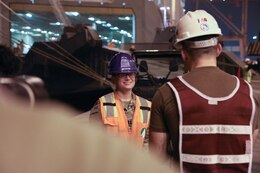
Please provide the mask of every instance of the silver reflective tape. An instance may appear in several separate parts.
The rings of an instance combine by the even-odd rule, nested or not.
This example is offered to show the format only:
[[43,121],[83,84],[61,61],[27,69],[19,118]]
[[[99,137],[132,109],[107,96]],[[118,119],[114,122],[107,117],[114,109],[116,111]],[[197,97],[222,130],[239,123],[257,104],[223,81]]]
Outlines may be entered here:
[[251,155],[250,154],[234,155],[200,155],[186,154],[182,154],[181,157],[182,157],[182,161],[185,162],[199,164],[236,164],[249,163]]
[[251,126],[237,125],[183,125],[181,129],[181,133],[184,134],[245,134],[250,135],[252,131],[253,130],[249,127]]
[[[148,123],[148,116],[150,111],[149,111],[145,109],[140,109],[140,110],[143,115],[143,123]],[[143,107],[149,107],[149,106],[146,100],[142,98],[138,97],[140,102],[140,108]]]
[[[116,106],[110,105],[106,105],[106,109],[105,107],[106,112],[106,116],[114,116],[115,115],[114,111],[114,107]],[[108,94],[104,96],[105,98],[106,103],[114,103],[115,104],[112,98],[112,94]]]

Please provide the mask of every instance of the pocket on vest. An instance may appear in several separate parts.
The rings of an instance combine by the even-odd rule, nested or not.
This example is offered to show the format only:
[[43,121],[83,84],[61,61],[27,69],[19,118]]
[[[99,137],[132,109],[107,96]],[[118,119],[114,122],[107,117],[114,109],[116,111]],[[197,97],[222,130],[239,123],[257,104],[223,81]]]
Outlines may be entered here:
[[116,117],[106,117],[104,120],[104,124],[106,129],[108,133],[115,135],[118,134],[118,118]]
[[104,124],[107,125],[114,126],[118,126],[118,118],[116,117],[106,117],[104,120]]

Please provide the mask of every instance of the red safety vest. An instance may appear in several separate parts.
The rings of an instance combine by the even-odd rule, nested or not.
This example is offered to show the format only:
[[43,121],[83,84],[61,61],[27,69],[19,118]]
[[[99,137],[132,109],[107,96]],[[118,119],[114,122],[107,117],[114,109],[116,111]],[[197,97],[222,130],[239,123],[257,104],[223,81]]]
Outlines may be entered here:
[[237,86],[231,94],[225,97],[215,98],[210,97],[202,93],[193,87],[181,77],[171,80],[168,84],[172,89],[175,94],[177,100],[180,119],[180,123],[179,127],[180,131],[179,139],[180,167],[182,172],[201,173],[243,173],[250,172],[252,160],[252,122],[255,110],[255,106],[253,98],[252,89],[250,85],[244,81],[237,78]]
[[108,95],[103,96],[99,99],[102,117],[103,122],[106,127],[107,131],[113,134],[118,134],[124,138],[127,139],[132,140],[138,143],[138,145],[142,146],[144,142],[145,135],[149,125],[150,120],[150,116],[151,102],[145,99],[138,96],[136,96],[135,111],[133,117],[132,124],[132,128],[130,129],[128,125],[127,119],[122,105],[118,97],[113,93],[106,94]]

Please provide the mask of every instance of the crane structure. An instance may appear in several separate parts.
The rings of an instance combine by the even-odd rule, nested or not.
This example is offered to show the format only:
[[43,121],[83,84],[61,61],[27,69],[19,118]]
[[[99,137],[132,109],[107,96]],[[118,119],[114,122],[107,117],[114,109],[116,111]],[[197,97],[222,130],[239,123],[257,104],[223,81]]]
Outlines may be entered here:
[[238,0],[237,3],[240,3],[242,8],[241,13],[242,18],[241,21],[242,21],[241,28],[237,27],[227,16],[212,3],[210,2],[214,0],[196,0],[196,9],[200,9],[199,8],[200,3],[207,3],[207,4],[216,15],[220,17],[220,18],[226,25],[234,34],[234,36],[222,36],[221,40],[224,41],[238,41],[239,43],[240,58],[243,59],[244,59],[246,55],[247,43],[247,34],[248,30],[247,26],[248,14],[248,1],[250,0]]

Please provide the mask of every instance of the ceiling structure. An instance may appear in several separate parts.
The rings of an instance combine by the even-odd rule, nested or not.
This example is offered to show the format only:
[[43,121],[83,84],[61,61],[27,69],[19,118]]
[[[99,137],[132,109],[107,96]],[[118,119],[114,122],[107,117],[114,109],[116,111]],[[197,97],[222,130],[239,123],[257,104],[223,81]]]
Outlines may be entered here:
[[[111,8],[102,8],[102,10],[96,7],[73,7],[67,6],[63,9],[65,10],[65,14],[70,21],[72,26],[80,25],[84,25],[86,24],[92,26],[98,33],[100,37],[104,42],[104,43],[111,42],[119,46],[123,42],[129,43],[134,42],[134,17],[133,13],[131,9],[115,9],[111,11]],[[15,39],[20,40],[22,36],[26,39],[25,35],[30,39],[25,41],[26,43],[30,42],[29,45],[32,45],[33,41],[50,41],[59,40],[64,28],[65,24],[60,21],[58,17],[53,13],[53,9],[49,6],[43,5],[32,5],[34,6],[27,5],[24,8],[23,4],[19,5],[20,4],[12,6],[12,8],[17,13],[11,15],[12,24],[11,28],[11,32],[14,38]],[[97,14],[96,10],[99,10],[99,13]],[[103,9],[103,14],[101,13]]]
[[[119,46],[122,41],[128,43],[135,42],[134,12],[132,10],[125,7],[119,8],[98,8],[99,7],[92,8],[88,7],[80,8],[80,4],[78,7],[74,6],[65,6],[63,7],[66,12],[78,12],[78,16],[73,16],[73,14],[70,16],[67,15],[73,25],[78,24],[90,24],[97,30],[102,39],[106,42],[106,40],[113,41]],[[257,10],[260,6],[259,4],[260,0],[196,0],[190,1],[185,1],[185,10],[195,10],[196,8],[209,9],[208,7],[202,4],[208,4],[208,6],[215,6],[217,10],[221,11],[224,16],[227,20],[226,24],[222,26],[225,35],[224,39],[229,40],[234,40],[240,42],[240,48],[237,50],[243,53],[241,57],[244,57],[247,40],[245,39],[258,38],[254,35],[252,36],[251,28],[256,28],[255,22],[251,22],[257,18]],[[26,20],[31,23],[33,29],[39,32],[39,29],[44,32],[57,33],[61,34],[63,26],[62,23],[55,14],[53,10],[50,6],[48,7],[39,6],[36,4],[16,5],[11,4],[10,7],[16,11],[24,15],[32,13],[32,18],[25,16]],[[23,21],[19,20],[17,16],[13,15],[12,17],[14,29],[18,29],[24,33],[28,31],[21,29],[28,27]],[[102,3],[107,2],[100,0],[63,0],[70,2],[88,2],[92,1]],[[147,0],[156,2],[159,6],[164,5],[166,0]],[[48,34],[48,39],[59,39],[58,34]],[[239,33],[229,35],[232,31],[228,27],[235,29]],[[219,19],[222,17],[215,10],[215,16]],[[119,30],[112,30],[113,27],[117,27]],[[38,0],[31,0],[31,2],[38,2]],[[88,19],[93,17],[94,17],[94,21]],[[111,24],[111,27],[107,27],[107,24]],[[257,34],[256,29],[254,29],[254,33]],[[110,3],[113,0],[106,0]],[[107,22],[98,24],[98,22],[103,22]],[[222,20],[218,20],[222,24]],[[50,23],[58,25],[51,25]]]

